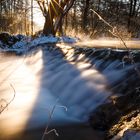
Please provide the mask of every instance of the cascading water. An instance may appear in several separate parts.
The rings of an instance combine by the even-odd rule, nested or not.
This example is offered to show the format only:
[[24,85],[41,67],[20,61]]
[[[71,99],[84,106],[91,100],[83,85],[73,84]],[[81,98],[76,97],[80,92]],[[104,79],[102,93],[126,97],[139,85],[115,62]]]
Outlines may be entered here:
[[[117,84],[125,77],[127,76],[127,71],[135,67],[132,65],[124,65],[122,59],[113,59],[120,54],[124,53],[122,56],[125,56],[126,51],[118,52],[118,54],[115,54],[110,57],[110,54],[112,54],[111,50],[89,49],[80,48],[74,49],[73,47],[62,45],[56,47],[44,45],[37,51],[32,53],[24,56],[18,56],[5,54],[1,53],[0,56],[1,59],[0,64],[0,72],[1,76],[0,83],[0,99],[1,109],[13,98],[15,89],[15,95],[14,99],[4,111],[0,115],[0,135],[3,139],[6,136],[15,134],[23,131],[27,129],[28,130],[44,127],[50,119],[48,114],[52,111],[53,107],[55,107],[53,114],[51,118],[51,122],[50,126],[66,125],[66,124],[87,122],[90,114],[95,108],[106,101],[110,95],[118,93],[113,93],[111,89]],[[10,85],[12,85],[13,89]]]

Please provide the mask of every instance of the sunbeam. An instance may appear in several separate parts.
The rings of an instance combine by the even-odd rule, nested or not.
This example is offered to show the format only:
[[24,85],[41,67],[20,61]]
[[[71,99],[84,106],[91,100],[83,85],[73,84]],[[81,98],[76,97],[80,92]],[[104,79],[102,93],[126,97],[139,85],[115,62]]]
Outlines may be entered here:
[[[39,77],[35,76],[35,75],[38,71],[38,70],[41,66],[41,59],[36,63],[33,65],[29,65],[41,57],[41,51],[40,54],[39,52],[33,60],[32,57],[28,58],[28,61],[23,61],[23,59],[13,59],[12,63],[18,64],[13,67],[8,60],[11,59],[5,55],[6,60],[2,65],[0,61],[1,67],[2,69],[4,65],[7,66],[4,71],[1,71],[1,78],[3,83],[0,86],[1,95],[0,98],[8,102],[12,97],[13,93],[12,89],[10,89],[9,84],[12,84],[15,90],[15,97],[14,99],[5,110],[1,113],[0,118],[0,133],[1,137],[3,135],[12,136],[13,134],[23,132],[24,130],[33,108],[35,103],[38,92],[39,84],[38,86]],[[6,77],[6,73],[11,73],[7,75]],[[0,103],[1,106],[4,103]],[[2,80],[5,79],[5,81]]]

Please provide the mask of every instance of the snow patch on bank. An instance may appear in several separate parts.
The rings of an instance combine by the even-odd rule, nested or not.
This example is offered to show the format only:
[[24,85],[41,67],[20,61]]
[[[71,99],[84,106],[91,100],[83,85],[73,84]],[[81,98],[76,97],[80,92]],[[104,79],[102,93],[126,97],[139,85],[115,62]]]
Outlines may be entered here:
[[0,51],[14,51],[20,53],[20,52],[22,53],[26,52],[32,48],[43,44],[48,44],[63,43],[75,43],[79,40],[76,38],[74,38],[66,36],[59,37],[49,36],[43,36],[36,38],[32,40],[31,37],[25,37],[11,46],[12,47],[5,46],[5,44],[3,44],[0,40],[0,49],[1,47]]
[[74,38],[66,36],[62,36],[61,38],[60,36],[60,42],[65,43],[75,43],[79,41],[79,39],[78,38]]
[[43,36],[35,39],[31,42],[31,46],[36,46],[37,45],[44,44],[49,43],[47,44],[52,43],[75,43],[79,40],[76,38],[74,38],[66,36],[59,37],[49,36]]
[[57,43],[58,42],[58,38],[57,37],[49,36],[42,36],[44,37],[40,37],[35,39],[31,42],[31,46],[36,46],[41,44],[50,43]]

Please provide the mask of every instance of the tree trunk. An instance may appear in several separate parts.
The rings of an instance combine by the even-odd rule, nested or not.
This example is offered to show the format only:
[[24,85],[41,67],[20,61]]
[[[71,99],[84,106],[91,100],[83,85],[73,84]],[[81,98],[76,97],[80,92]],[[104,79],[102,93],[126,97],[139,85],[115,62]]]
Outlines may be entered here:
[[130,7],[129,11],[128,24],[128,32],[130,32],[131,21],[133,9],[133,0],[130,0]]
[[87,23],[88,19],[88,13],[90,0],[86,0],[85,7],[83,15],[83,29],[87,31],[86,27],[88,22]]
[[43,34],[48,35],[53,34],[51,35],[55,35],[54,26],[53,21],[54,23],[54,17],[58,15],[55,14],[57,14],[55,10],[59,10],[58,9],[57,7],[59,6],[55,3],[59,3],[59,0],[51,0],[51,1],[48,7],[48,12],[46,17],[45,18],[45,22],[43,30]]
[[51,16],[47,16],[45,19],[45,22],[43,30],[43,34],[46,35],[51,35],[49,34],[55,35],[53,24],[53,22],[50,17]]

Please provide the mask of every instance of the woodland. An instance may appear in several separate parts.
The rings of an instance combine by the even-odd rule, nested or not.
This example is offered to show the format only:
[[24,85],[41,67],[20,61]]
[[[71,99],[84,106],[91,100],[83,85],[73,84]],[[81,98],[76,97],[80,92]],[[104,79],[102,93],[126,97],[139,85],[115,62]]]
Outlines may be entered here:
[[0,140],[140,140],[140,0],[0,0]]
[[66,34],[66,30],[75,30],[76,32],[87,33],[90,37],[113,36],[108,32],[111,29],[105,24],[102,21],[96,13],[96,12],[115,28],[116,26],[122,36],[126,37],[134,37],[136,38],[140,36],[140,0],[67,0],[63,1],[55,0],[35,0],[37,4],[35,6],[33,0],[0,0],[0,31],[4,31],[12,33],[20,33],[28,35],[34,33],[33,29],[35,16],[33,12],[35,8],[40,8],[40,11],[45,20],[44,25],[42,28],[44,35],[53,34]]

